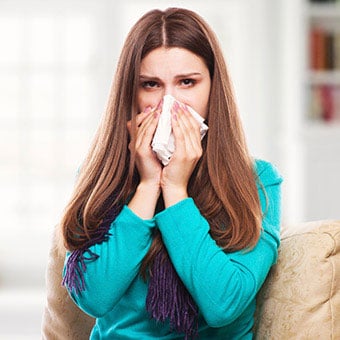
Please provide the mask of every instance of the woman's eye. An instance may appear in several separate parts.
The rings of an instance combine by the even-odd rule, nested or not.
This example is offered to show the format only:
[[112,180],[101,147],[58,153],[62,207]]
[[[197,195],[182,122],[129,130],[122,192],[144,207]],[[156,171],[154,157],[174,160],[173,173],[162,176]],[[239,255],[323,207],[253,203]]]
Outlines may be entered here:
[[187,86],[191,86],[195,84],[195,80],[193,79],[184,79],[182,80],[181,81],[181,82],[184,86],[189,87]]
[[154,88],[158,86],[158,83],[155,81],[146,81],[142,82],[142,87],[145,88]]

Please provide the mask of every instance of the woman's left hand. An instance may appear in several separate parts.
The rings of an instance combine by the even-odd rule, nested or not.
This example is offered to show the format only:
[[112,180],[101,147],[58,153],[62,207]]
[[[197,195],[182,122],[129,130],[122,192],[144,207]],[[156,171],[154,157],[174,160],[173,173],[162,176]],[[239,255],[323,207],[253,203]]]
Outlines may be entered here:
[[202,149],[199,123],[195,120],[185,105],[175,102],[175,103],[172,109],[172,127],[175,140],[175,150],[168,165],[163,168],[161,178],[161,185],[165,206],[167,207],[172,205],[187,197],[188,197],[187,190],[188,182],[195,167],[202,155]]

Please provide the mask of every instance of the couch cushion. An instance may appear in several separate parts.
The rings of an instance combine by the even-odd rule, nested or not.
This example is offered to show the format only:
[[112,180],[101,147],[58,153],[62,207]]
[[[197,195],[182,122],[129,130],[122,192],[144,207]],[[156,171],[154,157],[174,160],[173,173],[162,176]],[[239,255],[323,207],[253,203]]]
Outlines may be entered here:
[[[340,221],[325,221],[312,230],[283,238],[280,246],[278,262],[271,270],[267,279],[258,296],[255,329],[256,338],[261,339],[340,339]],[[301,230],[309,229],[304,226]]]

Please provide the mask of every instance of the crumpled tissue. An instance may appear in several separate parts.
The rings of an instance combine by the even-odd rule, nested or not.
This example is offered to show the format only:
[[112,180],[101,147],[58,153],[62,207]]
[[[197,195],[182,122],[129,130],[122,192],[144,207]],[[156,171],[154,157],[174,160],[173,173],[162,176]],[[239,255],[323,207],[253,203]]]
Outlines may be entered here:
[[[174,136],[172,132],[171,119],[171,109],[173,105],[176,100],[173,96],[169,95],[165,95],[163,98],[163,102],[162,111],[160,115],[158,125],[155,132],[151,145],[152,149],[156,154],[158,158],[162,163],[165,167],[168,164],[172,155],[175,150]],[[209,127],[204,123],[204,118],[199,115],[195,110],[188,106],[188,110],[192,115],[200,124],[200,128],[201,140],[204,137]]]

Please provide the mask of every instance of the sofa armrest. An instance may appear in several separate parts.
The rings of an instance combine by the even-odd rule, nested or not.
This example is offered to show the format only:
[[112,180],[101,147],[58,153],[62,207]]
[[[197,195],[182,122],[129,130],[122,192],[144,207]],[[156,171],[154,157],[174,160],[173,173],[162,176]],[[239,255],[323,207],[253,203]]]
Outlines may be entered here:
[[255,338],[262,339],[290,339],[294,338],[305,339],[340,339],[340,221],[327,221],[320,223],[306,223],[300,228],[303,232],[284,237],[281,243],[277,265],[273,266],[263,286],[258,295],[255,319]]
[[62,245],[58,237],[57,227],[56,229],[53,238],[47,265],[46,276],[46,293],[47,297],[42,320],[42,339],[50,339],[79,340],[88,339],[92,329],[95,320],[87,315],[76,306],[69,296],[67,290],[61,285],[62,277],[62,272],[66,250]]

